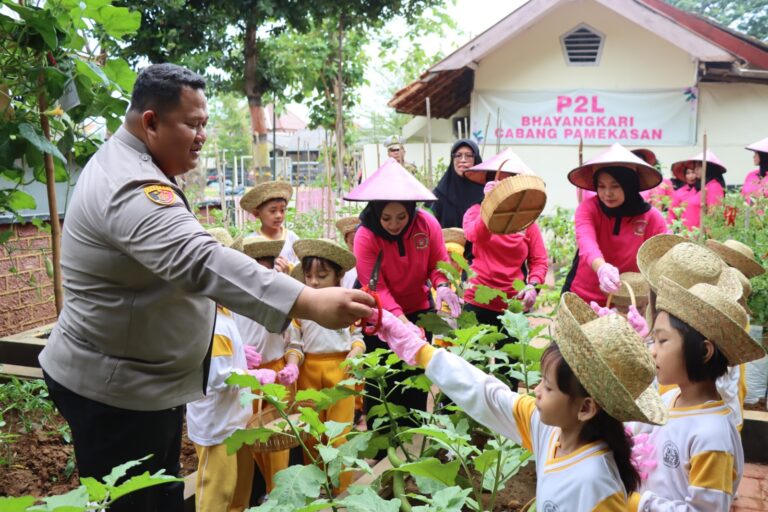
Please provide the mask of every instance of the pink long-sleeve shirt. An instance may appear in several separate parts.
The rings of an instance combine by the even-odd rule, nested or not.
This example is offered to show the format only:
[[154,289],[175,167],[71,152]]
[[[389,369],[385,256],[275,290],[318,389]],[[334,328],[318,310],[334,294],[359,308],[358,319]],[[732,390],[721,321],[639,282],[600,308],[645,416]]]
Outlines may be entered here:
[[[466,239],[473,243],[473,252],[474,258],[471,268],[477,275],[469,281],[474,285],[483,285],[503,291],[509,297],[513,297],[518,293],[514,288],[514,280],[525,280],[521,266],[527,261],[528,267],[527,283],[538,284],[545,282],[548,265],[547,253],[539,227],[534,223],[523,232],[504,235],[494,234],[490,232],[481,217],[481,205],[474,205],[464,214],[463,223]],[[477,306],[500,312],[507,307],[502,299],[497,297],[488,304],[480,304],[474,301],[475,290],[473,286],[465,292],[464,300]]]
[[761,179],[759,175],[759,169],[755,169],[746,176],[741,193],[747,201],[750,201],[752,197],[768,197],[768,175]]
[[639,272],[636,260],[637,252],[644,241],[653,236],[666,232],[667,228],[664,218],[658,210],[651,208],[644,214],[622,218],[619,234],[613,235],[615,218],[608,216],[600,209],[597,196],[578,205],[575,215],[576,237],[579,256],[576,273],[569,290],[588,302],[595,301],[601,305],[605,304],[607,298],[600,289],[596,272],[591,267],[593,261],[598,258],[602,258],[608,263],[617,267],[620,272]]
[[[694,227],[701,227],[701,194],[694,187],[686,184],[673,192],[672,199],[668,215],[670,222],[677,218],[673,209],[686,205],[682,215],[683,224],[690,230]],[[721,203],[724,196],[724,192],[722,187],[718,181],[713,179],[706,183],[707,197],[707,206],[709,207],[717,205]]]
[[429,294],[428,279],[435,286],[449,280],[437,269],[437,261],[449,261],[440,225],[434,217],[423,211],[416,209],[416,218],[403,237],[405,256],[400,256],[397,242],[384,240],[364,226],[360,226],[355,234],[354,251],[357,261],[356,267],[360,283],[366,285],[369,280],[379,252],[384,251],[377,288],[383,308],[398,316],[429,309]]

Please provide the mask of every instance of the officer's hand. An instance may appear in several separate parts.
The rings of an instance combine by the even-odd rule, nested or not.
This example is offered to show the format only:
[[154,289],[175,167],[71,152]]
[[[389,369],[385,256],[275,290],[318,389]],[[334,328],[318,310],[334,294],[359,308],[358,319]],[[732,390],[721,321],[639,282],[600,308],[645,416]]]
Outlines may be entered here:
[[290,313],[290,317],[311,320],[329,329],[339,329],[347,327],[360,318],[368,318],[372,313],[372,308],[376,305],[372,296],[364,291],[335,287],[316,289],[305,287],[298,297]]

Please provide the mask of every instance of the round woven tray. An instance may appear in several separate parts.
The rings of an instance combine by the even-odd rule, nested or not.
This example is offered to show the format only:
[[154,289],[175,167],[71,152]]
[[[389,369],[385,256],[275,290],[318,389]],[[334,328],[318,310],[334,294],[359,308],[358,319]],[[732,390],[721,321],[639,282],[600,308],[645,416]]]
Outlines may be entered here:
[[[299,445],[299,441],[287,425],[282,431],[274,433],[267,441],[254,443],[251,447],[252,453],[260,453],[280,451],[291,449]],[[275,419],[264,424],[262,420],[263,412],[259,412],[254,414],[249,421],[247,427],[250,428],[258,428],[262,427],[274,430],[279,430],[278,424],[285,421],[281,418]],[[299,422],[299,414],[293,414],[288,417],[293,424]]]
[[522,231],[536,221],[546,204],[547,197],[545,183],[541,178],[531,175],[518,175],[501,180],[497,186],[485,197],[481,205],[481,217],[490,231],[497,234],[508,234]]

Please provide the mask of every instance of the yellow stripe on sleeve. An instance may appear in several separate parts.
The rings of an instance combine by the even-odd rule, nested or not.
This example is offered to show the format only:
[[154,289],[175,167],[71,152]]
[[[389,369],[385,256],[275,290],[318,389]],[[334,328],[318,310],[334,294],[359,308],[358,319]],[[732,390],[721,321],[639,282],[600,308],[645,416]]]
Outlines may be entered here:
[[533,451],[531,435],[531,419],[533,414],[536,409],[535,402],[535,398],[527,395],[520,395],[514,405],[514,409],[513,413],[522,441],[522,446],[532,452]]
[[632,492],[629,496],[627,510],[631,512],[635,512],[639,510],[640,503],[642,496],[639,492]]
[[436,349],[435,347],[428,344],[425,344],[420,351],[416,354],[416,362],[419,367],[426,368],[431,360],[433,356]]
[[212,357],[227,356],[231,356],[233,353],[232,343],[230,339],[223,335],[219,334],[215,334],[213,338],[212,353]]
[[617,492],[598,503],[592,510],[595,512],[626,512],[628,509],[628,503],[623,493]]
[[707,489],[719,490],[728,494],[733,494],[734,473],[733,470],[734,464],[733,459],[733,455],[727,452],[712,451],[695,454],[690,461],[691,466],[689,480],[691,486]]

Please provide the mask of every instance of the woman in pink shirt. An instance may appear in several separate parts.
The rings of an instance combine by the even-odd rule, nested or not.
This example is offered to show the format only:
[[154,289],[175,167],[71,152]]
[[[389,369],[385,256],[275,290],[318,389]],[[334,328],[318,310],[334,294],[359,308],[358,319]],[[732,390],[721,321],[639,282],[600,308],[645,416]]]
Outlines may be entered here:
[[621,284],[619,275],[624,272],[637,272],[636,254],[641,244],[654,235],[666,232],[666,226],[663,216],[640,196],[640,191],[653,188],[661,182],[661,175],[657,170],[618,144],[614,144],[609,150],[586,164],[571,171],[567,177],[577,187],[597,191],[597,195],[579,205],[575,214],[577,251],[563,290],[573,292],[586,301],[604,305],[608,294],[616,292]]
[[[359,282],[364,285],[368,284],[379,253],[383,255],[376,290],[384,308],[405,323],[417,321],[420,315],[435,310],[430,293],[430,284],[436,288],[438,310],[445,301],[455,318],[461,311],[460,301],[447,279],[437,268],[438,261],[450,262],[445,246],[441,227],[435,217],[417,208],[415,202],[434,200],[435,196],[393,159],[389,159],[373,174],[349,193],[344,199],[369,202],[360,215],[360,226],[357,230],[353,244]],[[390,393],[388,400],[409,410],[426,410],[427,393],[413,389]],[[366,351],[389,347],[376,336],[365,336]],[[410,373],[399,374],[396,381],[388,382],[388,388],[392,389]],[[376,404],[367,401],[366,411]]]
[[766,176],[768,173],[768,137],[745,147],[754,152],[753,159],[754,164],[759,167],[752,171],[746,176],[742,190],[742,194],[747,202],[751,202],[753,198],[763,198],[768,197],[768,179]]
[[668,216],[670,222],[676,220],[677,216],[674,210],[678,208],[685,208],[681,216],[681,220],[688,230],[701,226],[701,176],[704,159],[707,163],[706,189],[707,193],[706,201],[708,213],[715,206],[721,203],[724,196],[725,184],[723,176],[726,171],[725,167],[715,154],[708,149],[706,157],[701,153],[690,159],[677,162],[672,165],[672,171],[676,178],[685,183],[673,193]]

